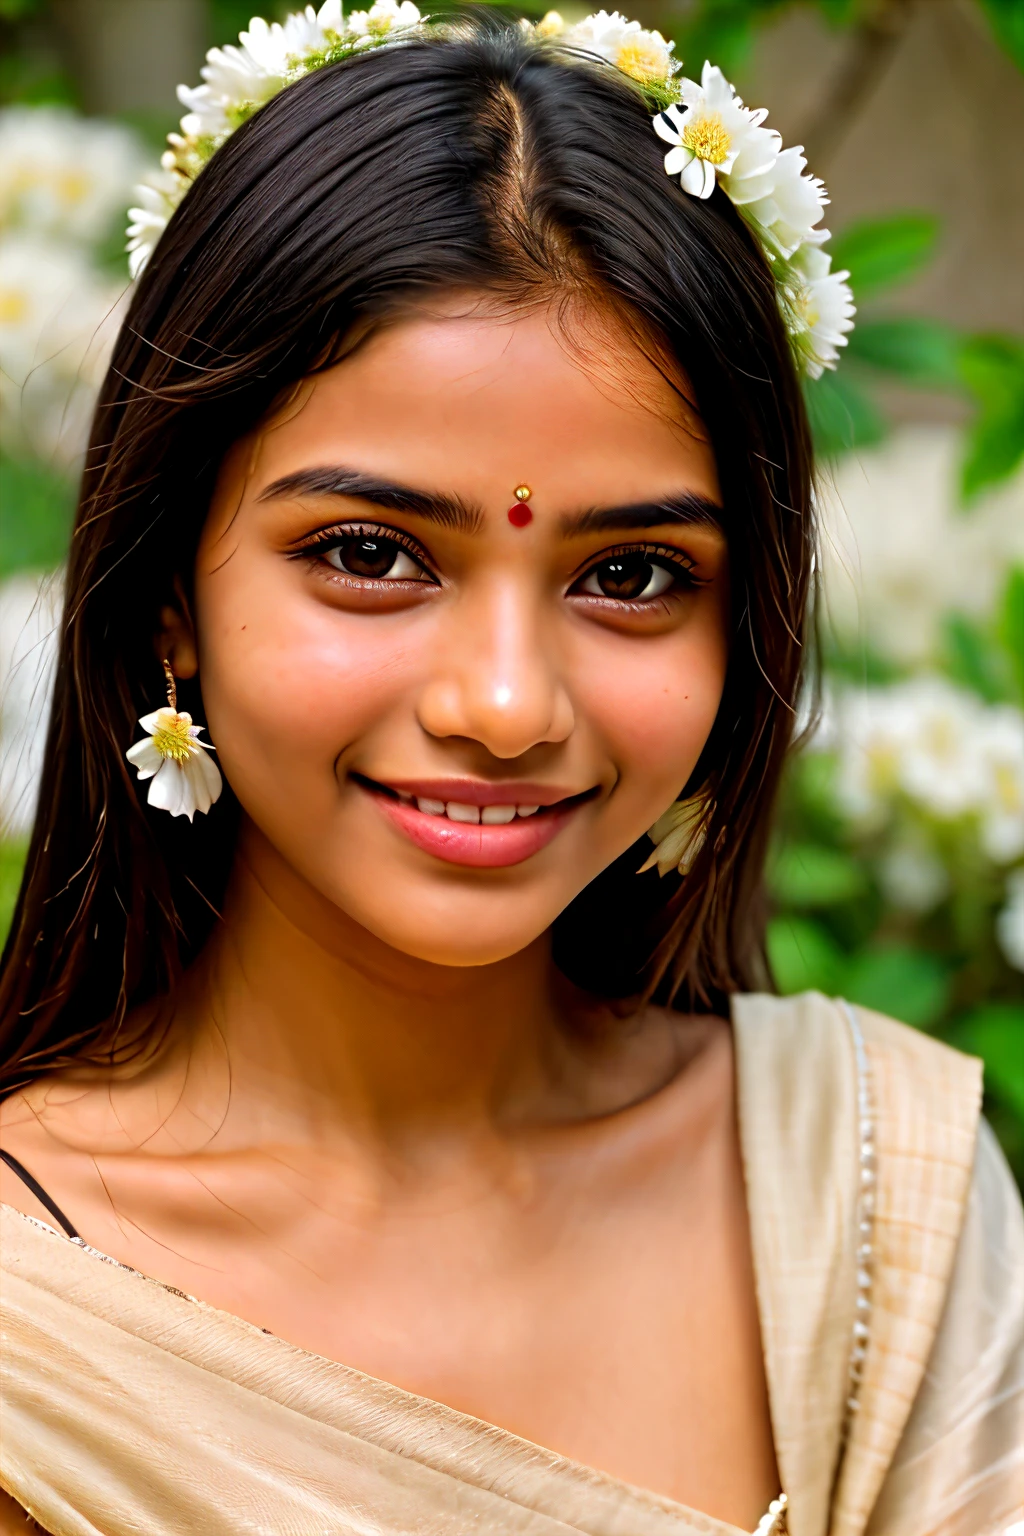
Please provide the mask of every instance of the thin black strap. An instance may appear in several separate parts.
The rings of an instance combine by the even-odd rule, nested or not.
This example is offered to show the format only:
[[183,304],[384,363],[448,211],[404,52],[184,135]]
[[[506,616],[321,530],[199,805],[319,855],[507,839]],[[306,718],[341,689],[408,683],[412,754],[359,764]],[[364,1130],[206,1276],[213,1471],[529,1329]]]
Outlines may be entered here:
[[0,1149],[0,1158],[25,1185],[58,1223],[69,1238],[79,1242],[83,1241],[76,1229],[46,1192],[13,1154]]

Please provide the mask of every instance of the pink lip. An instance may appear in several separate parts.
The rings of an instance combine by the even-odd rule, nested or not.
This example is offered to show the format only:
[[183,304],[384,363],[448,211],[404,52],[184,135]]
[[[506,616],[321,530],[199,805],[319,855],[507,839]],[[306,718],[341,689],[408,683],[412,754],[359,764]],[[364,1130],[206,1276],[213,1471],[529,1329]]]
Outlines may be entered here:
[[[392,823],[422,850],[450,863],[479,868],[508,867],[525,861],[550,843],[579,807],[578,802],[534,816],[501,825],[466,824],[420,812],[415,805],[366,791]],[[512,802],[495,799],[477,799],[463,803],[496,804]]]

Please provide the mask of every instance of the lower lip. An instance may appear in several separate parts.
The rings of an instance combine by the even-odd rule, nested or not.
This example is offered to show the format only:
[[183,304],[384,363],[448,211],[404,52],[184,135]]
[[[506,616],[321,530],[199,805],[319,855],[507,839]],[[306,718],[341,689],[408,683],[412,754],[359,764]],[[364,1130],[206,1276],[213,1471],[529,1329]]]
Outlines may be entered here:
[[577,805],[556,808],[502,825],[490,825],[454,822],[447,817],[424,814],[416,806],[368,791],[389,819],[422,850],[449,863],[478,868],[496,868],[512,866],[527,860],[551,842],[577,809]]

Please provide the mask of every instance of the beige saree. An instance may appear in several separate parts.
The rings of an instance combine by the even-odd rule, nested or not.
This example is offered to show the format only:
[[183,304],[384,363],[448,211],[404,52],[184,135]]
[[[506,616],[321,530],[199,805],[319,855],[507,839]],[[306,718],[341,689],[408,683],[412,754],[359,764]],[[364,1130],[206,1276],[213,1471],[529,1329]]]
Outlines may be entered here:
[[[774,1436],[792,1536],[994,1536],[1024,1514],[1024,1221],[1016,1191],[987,1127],[979,1126],[980,1064],[860,1008],[854,1026],[838,1005],[811,993],[799,999],[737,998],[734,1007],[741,1131]],[[297,1348],[137,1274],[5,1206],[0,1217],[3,1391],[0,1425],[0,1484],[56,1536],[518,1536],[738,1536],[732,1526],[563,1459],[509,1433]],[[864,1219],[858,1097],[867,1065],[877,1146],[872,1195],[870,1312],[858,1312],[858,1223]],[[866,1357],[851,1412],[850,1355],[856,1320],[868,1317]]]

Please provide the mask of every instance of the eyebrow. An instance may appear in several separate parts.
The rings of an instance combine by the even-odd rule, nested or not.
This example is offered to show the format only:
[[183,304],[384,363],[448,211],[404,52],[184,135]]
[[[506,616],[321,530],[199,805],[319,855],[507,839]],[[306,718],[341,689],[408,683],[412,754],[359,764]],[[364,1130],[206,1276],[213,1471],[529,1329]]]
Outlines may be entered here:
[[[446,528],[469,534],[479,532],[484,522],[482,509],[454,495],[419,490],[339,466],[304,469],[275,480],[257,497],[260,502],[303,495],[361,499],[387,510],[411,513]],[[695,492],[684,492],[655,501],[589,509],[561,517],[560,532],[566,538],[611,531],[635,531],[673,524],[723,531],[723,509],[712,500]]]
[[722,507],[708,498],[693,492],[683,492],[657,501],[592,509],[562,518],[560,528],[562,535],[568,538],[597,532],[642,530],[672,524],[707,528],[720,533],[724,532]]
[[439,525],[464,533],[478,532],[483,522],[483,510],[456,496],[413,489],[376,477],[342,467],[322,467],[299,471],[276,480],[262,491],[258,498],[260,502],[301,495],[359,498],[387,510],[412,513]]

